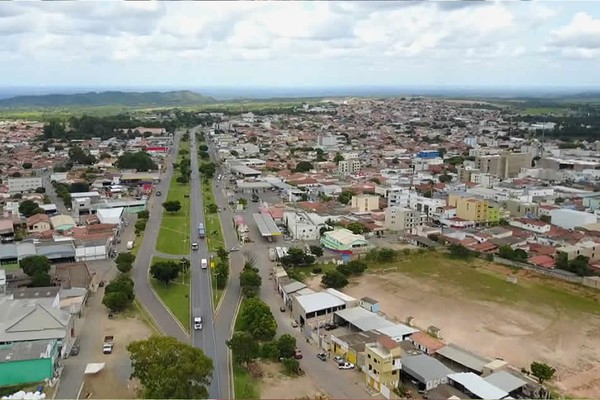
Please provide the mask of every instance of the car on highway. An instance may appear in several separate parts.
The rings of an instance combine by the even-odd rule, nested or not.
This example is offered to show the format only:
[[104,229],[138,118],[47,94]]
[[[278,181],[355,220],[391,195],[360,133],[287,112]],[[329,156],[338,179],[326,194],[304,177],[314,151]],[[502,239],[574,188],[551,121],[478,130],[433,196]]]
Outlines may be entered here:
[[191,246],[192,250],[197,251],[199,247],[197,242],[193,242]]
[[342,370],[349,370],[354,368],[354,364],[347,362],[344,363],[339,365],[338,368]]
[[339,356],[334,356],[333,358],[334,362],[335,362],[339,365],[345,364],[346,362],[346,361],[343,357]]
[[318,353],[317,356],[318,360],[319,358],[320,360],[325,362],[327,359],[327,355],[324,353]]
[[201,268],[203,269],[207,269],[208,265],[208,263],[207,259],[202,259],[201,262]]
[[239,248],[237,247],[233,247],[228,251],[231,252],[235,252],[239,251]]
[[202,319],[200,316],[194,318],[194,330],[201,330],[203,326]]

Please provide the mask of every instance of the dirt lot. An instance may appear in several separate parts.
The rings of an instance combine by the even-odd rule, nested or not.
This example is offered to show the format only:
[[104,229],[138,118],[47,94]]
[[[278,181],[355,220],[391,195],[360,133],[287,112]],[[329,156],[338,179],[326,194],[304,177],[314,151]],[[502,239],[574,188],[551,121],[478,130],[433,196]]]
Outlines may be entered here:
[[[398,271],[381,274],[370,274],[353,281],[344,291],[357,299],[366,296],[375,297],[389,318],[404,322],[409,315],[415,318],[414,323],[423,330],[432,325],[440,328],[443,339],[490,358],[501,357],[518,368],[529,366],[532,361],[544,361],[558,369],[554,382],[558,389],[576,397],[600,397],[600,305],[594,292],[577,288],[565,283],[525,272],[518,272],[502,266],[485,264],[478,261],[467,263],[448,260],[442,257],[425,256],[419,259],[397,263]],[[505,281],[507,275],[518,276],[518,284],[512,284]],[[313,278],[308,284],[313,287],[318,286],[320,278]]]
[[98,329],[102,331],[103,335],[115,335],[115,347],[112,355],[104,355],[99,345],[93,360],[102,360],[107,363],[105,367],[99,374],[87,376],[80,398],[103,399],[129,399],[140,398],[138,383],[127,379],[130,368],[130,362],[126,348],[129,343],[135,340],[141,340],[150,336],[153,332],[138,315],[130,315],[112,319],[102,319]]
[[299,377],[291,377],[287,376],[281,372],[281,365],[277,363],[270,363],[260,363],[264,375],[261,381],[261,387],[260,394],[262,399],[316,398],[319,394],[318,387],[314,381],[307,375]]

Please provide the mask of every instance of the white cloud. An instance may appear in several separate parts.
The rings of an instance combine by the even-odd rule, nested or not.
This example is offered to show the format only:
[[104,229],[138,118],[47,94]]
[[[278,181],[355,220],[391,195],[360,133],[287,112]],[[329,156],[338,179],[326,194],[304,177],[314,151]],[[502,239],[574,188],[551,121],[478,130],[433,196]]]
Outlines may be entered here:
[[[6,39],[0,45],[0,52],[13,52],[12,66],[15,57],[24,63],[34,58],[58,69],[63,58],[81,60],[81,69],[85,70],[85,59],[115,67],[115,76],[127,66],[147,65],[147,69],[175,71],[209,67],[222,71],[235,69],[235,62],[264,63],[276,62],[279,70],[309,69],[315,71],[333,68],[355,69],[359,80],[363,70],[394,71],[404,67],[408,69],[426,66],[434,71],[437,65],[452,65],[454,70],[467,71],[470,65],[483,63],[512,65],[520,61],[525,63],[553,55],[582,59],[595,57],[600,46],[600,20],[588,13],[580,12],[565,27],[555,27],[551,23],[558,15],[559,6],[552,2],[414,2],[396,1],[330,2],[159,2],[153,1],[78,2],[0,2],[0,33]],[[262,79],[278,79],[267,68],[261,68]],[[0,59],[0,72],[11,67]],[[341,75],[332,69],[332,76]]]

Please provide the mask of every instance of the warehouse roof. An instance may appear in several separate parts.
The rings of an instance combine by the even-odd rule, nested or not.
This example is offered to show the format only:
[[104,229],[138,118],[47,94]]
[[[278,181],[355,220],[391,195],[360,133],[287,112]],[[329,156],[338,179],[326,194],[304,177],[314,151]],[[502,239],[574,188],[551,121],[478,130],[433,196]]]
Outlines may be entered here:
[[454,372],[436,359],[424,354],[418,355],[403,357],[401,361],[403,370],[418,380],[422,383],[426,383],[428,382],[443,379]]
[[326,292],[319,292],[311,294],[296,297],[297,301],[306,313],[310,313],[321,310],[326,309],[343,306],[345,304],[341,299]]
[[456,373],[448,375],[448,378],[464,387],[465,389],[481,399],[492,400],[499,400],[508,396],[508,392],[501,389],[488,382],[481,377],[471,372],[466,373]]
[[384,318],[361,307],[355,307],[337,311],[335,314],[339,317],[362,331],[367,331],[379,329],[394,326],[394,323]]
[[474,371],[482,372],[485,365],[491,361],[466,350],[454,344],[449,344],[438,350],[437,349],[437,354],[466,367]]
[[507,371],[502,370],[494,373],[484,378],[484,380],[503,390],[507,392],[511,392],[524,386],[528,383]]

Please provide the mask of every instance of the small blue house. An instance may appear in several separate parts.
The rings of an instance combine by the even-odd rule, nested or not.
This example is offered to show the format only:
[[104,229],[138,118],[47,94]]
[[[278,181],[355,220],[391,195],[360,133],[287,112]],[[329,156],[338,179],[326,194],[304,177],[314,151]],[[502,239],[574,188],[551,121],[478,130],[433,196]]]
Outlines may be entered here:
[[375,313],[379,313],[380,311],[380,305],[378,301],[369,297],[362,297],[359,302],[359,306],[371,312]]

